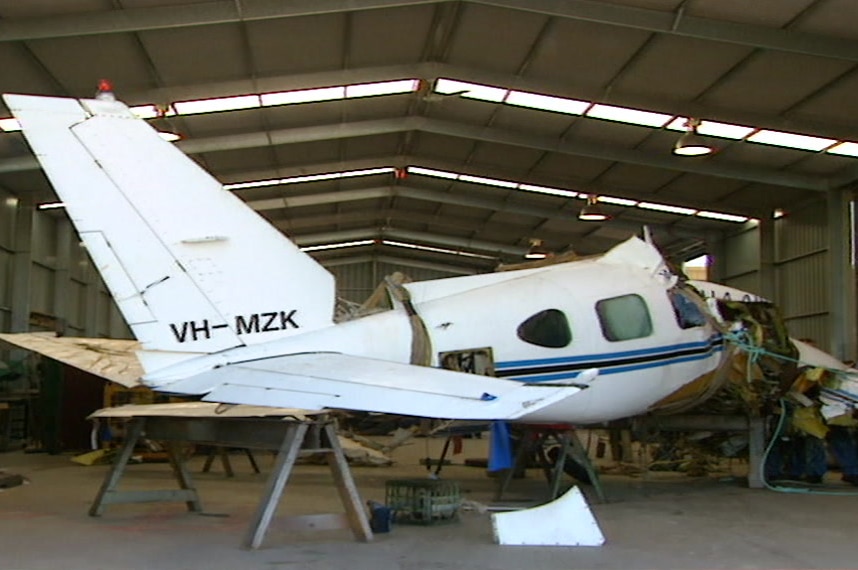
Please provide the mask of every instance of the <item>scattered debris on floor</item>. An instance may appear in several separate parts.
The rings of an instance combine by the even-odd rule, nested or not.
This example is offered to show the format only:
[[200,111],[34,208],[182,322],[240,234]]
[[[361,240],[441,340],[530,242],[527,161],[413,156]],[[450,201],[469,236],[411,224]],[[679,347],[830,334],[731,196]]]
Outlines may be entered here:
[[[371,466],[388,466],[392,464],[393,460],[385,454],[378,450],[370,447],[345,435],[341,434],[338,437],[345,456],[350,465]],[[322,464],[327,462],[326,454],[321,453],[303,452],[299,455],[301,463]]]
[[514,511],[492,514],[492,524],[495,541],[500,545],[561,546],[601,546],[606,540],[583,495],[577,487],[572,487],[567,493],[552,501],[536,507]]
[[9,473],[4,471],[0,471],[0,489],[6,489],[19,486],[23,484],[28,481],[24,477],[19,474]]

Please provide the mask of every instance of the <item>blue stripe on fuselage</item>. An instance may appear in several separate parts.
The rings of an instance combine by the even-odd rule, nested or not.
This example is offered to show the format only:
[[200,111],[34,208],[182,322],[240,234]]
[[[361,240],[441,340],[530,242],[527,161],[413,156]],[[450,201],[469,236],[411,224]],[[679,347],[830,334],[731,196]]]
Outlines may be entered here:
[[[544,382],[575,379],[585,369],[599,367],[600,376],[623,373],[702,360],[723,351],[722,336],[712,336],[708,341],[672,345],[639,350],[575,357],[513,361],[497,364],[496,369],[501,370],[516,367],[522,369],[520,374],[506,377],[509,379],[525,382]],[[547,365],[555,366],[565,364],[574,369],[545,374],[538,373]],[[631,357],[647,357],[651,357],[644,361],[632,364],[609,364]],[[691,349],[700,349],[700,353],[678,356],[670,356]],[[657,357],[663,354],[663,358]]]

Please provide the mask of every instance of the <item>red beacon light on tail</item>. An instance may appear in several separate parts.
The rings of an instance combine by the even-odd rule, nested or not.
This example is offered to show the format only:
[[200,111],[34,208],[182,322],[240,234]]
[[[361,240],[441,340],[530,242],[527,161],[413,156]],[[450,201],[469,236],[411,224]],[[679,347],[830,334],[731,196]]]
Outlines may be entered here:
[[98,83],[97,90],[95,95],[95,99],[105,101],[115,101],[116,99],[113,90],[113,85],[109,80],[105,79],[100,79]]

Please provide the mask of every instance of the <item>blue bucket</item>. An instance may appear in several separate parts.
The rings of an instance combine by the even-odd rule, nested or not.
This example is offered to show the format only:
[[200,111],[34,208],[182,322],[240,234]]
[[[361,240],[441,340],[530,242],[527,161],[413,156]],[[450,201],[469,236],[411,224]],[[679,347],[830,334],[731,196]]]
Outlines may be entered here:
[[373,532],[378,533],[385,533],[390,532],[394,514],[393,509],[383,504],[372,501],[368,501],[367,503],[370,509],[370,527]]

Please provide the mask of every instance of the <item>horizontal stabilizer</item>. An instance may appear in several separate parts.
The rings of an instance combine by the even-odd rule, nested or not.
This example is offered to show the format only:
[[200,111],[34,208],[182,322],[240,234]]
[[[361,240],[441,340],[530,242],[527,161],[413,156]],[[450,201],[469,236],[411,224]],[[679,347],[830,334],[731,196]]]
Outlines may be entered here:
[[515,420],[571,397],[581,391],[579,387],[523,384],[515,381],[334,353],[304,353],[232,364],[183,379],[163,382],[147,377],[146,382],[161,391],[198,395],[203,393],[205,401],[312,409],[331,408],[349,409],[438,418],[486,420],[501,419]]
[[39,333],[0,333],[0,339],[12,345],[32,351],[129,388],[141,385],[140,378],[143,374],[143,370],[135,353],[140,349],[140,343],[134,340],[94,338],[58,337],[52,332]]

